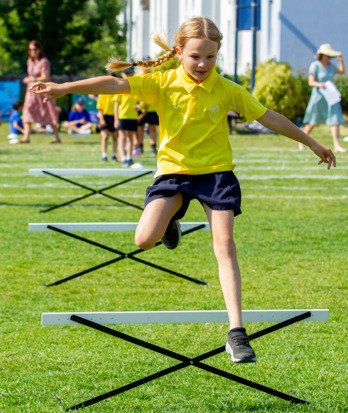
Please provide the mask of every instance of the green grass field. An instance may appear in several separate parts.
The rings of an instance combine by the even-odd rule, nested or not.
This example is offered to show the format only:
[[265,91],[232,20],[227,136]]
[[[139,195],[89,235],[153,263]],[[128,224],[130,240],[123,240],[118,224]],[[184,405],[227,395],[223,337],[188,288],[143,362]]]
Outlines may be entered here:
[[[62,181],[48,177],[28,176],[28,168],[82,168],[113,167],[100,161],[99,135],[79,139],[62,135],[63,145],[50,145],[51,136],[33,135],[31,145],[9,145],[6,136],[9,128],[4,124],[0,127],[1,225],[1,286],[0,413],[29,412],[61,412],[63,406],[68,407],[178,363],[173,360],[82,326],[41,326],[41,312],[88,311],[194,310],[224,309],[209,232],[200,231],[185,237],[176,251],[168,251],[162,246],[143,253],[140,257],[195,277],[203,277],[209,282],[208,286],[197,285],[128,260],[124,260],[56,287],[48,288],[43,285],[113,258],[113,254],[56,233],[28,232],[28,222],[72,222],[137,221],[141,211],[114,203],[100,195],[44,214],[40,210],[85,193]],[[243,309],[326,308],[330,310],[329,323],[300,323],[253,341],[259,362],[251,365],[233,365],[225,352],[208,360],[208,364],[309,401],[311,406],[295,405],[201,370],[190,367],[87,408],[85,412],[280,412],[347,412],[347,240],[348,154],[337,154],[337,168],[330,171],[319,165],[311,151],[298,152],[296,143],[279,136],[253,136],[232,134],[236,169],[243,191],[243,214],[236,219],[235,233],[243,279]],[[189,356],[194,356],[224,344],[228,326],[220,324],[117,326],[124,332]],[[130,252],[134,249],[132,233],[95,233],[83,233],[87,238]],[[151,176],[110,191],[110,195],[121,195],[142,206],[146,186],[152,182]],[[80,177],[79,182],[101,187],[114,183],[113,177]],[[197,202],[192,202],[185,221],[206,221],[203,211]],[[314,136],[324,143],[331,144],[327,128],[320,128]],[[146,167],[155,166],[148,148],[141,162]],[[259,323],[246,325],[251,334],[267,325]]]

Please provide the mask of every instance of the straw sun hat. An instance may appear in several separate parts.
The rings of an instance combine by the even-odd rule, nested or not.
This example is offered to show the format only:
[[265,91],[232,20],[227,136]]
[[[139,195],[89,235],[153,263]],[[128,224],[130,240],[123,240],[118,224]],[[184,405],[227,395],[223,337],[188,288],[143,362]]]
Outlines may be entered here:
[[331,57],[336,57],[342,54],[340,53],[342,52],[334,50],[331,45],[332,44],[327,43],[325,44],[321,44],[318,50],[317,51],[317,55],[322,54]]

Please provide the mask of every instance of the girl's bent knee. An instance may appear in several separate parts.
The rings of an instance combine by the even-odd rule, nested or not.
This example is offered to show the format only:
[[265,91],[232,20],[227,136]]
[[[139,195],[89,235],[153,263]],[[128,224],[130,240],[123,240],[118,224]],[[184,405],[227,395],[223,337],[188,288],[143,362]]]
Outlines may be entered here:
[[135,237],[135,244],[141,249],[146,250],[150,249],[154,246],[156,242],[153,242],[151,239],[144,237],[140,234],[136,234]]

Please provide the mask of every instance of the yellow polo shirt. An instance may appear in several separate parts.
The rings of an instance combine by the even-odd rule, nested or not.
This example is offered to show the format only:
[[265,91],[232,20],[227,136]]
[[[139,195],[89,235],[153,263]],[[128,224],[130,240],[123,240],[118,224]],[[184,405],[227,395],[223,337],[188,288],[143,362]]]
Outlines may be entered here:
[[117,95],[113,95],[99,94],[98,97],[96,107],[99,111],[100,109],[103,114],[104,115],[114,115],[114,111],[115,101]]
[[155,105],[159,116],[160,126],[157,171],[156,176],[167,174],[203,174],[233,170],[234,167],[226,117],[229,110],[233,110],[245,116],[249,122],[260,117],[268,110],[243,88],[218,74],[215,70],[200,84],[195,83],[185,72],[182,65],[176,69],[128,77],[132,96],[151,105]]
[[[143,113],[144,112],[146,108],[147,110],[147,112],[156,112],[156,107],[153,105],[146,104],[145,102],[140,102],[139,107],[140,105],[140,109]],[[147,108],[146,107],[147,105]]]
[[[138,114],[136,108],[137,100],[132,98],[128,95],[122,94],[124,95],[118,95],[115,99],[115,101],[119,103],[118,112],[118,119],[130,119],[134,120],[137,119]],[[128,80],[131,78],[129,76]]]

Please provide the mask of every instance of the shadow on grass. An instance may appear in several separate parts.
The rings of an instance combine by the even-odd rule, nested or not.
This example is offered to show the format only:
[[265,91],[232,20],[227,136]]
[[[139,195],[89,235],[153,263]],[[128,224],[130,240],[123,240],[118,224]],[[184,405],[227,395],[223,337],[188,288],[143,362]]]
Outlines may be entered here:
[[242,400],[240,403],[226,403],[226,407],[220,412],[236,412],[240,413],[247,412],[306,412],[313,411],[314,406],[312,404],[308,405],[300,404],[278,400],[272,399],[275,401],[261,402],[255,402],[255,404],[251,404],[250,402],[245,403],[244,404]]
[[76,145],[92,145],[90,144],[94,142],[80,140],[76,141],[69,141],[68,139],[70,138],[66,138],[68,140],[66,141],[62,142],[65,143]]
[[[79,204],[76,201],[75,205],[70,205],[64,206],[57,208],[56,209],[77,207],[82,208],[133,208],[131,207],[122,205],[122,204],[109,205],[91,204]],[[55,204],[36,204],[38,203],[28,204],[13,203],[7,202],[0,202],[0,207],[13,207],[34,208],[40,208],[44,209],[49,208],[53,206],[55,206]],[[45,212],[43,211],[37,211],[40,212]],[[52,211],[48,211],[46,212],[50,212]]]

